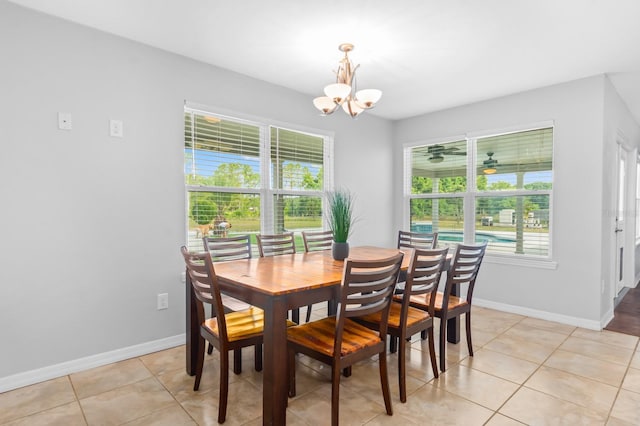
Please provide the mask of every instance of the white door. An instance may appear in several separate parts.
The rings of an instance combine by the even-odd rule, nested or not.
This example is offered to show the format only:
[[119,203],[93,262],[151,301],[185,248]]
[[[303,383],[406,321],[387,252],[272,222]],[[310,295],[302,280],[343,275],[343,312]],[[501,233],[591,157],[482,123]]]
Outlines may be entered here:
[[618,144],[618,169],[616,199],[615,236],[615,259],[614,271],[615,275],[614,280],[616,284],[616,295],[625,287],[632,287],[633,275],[634,275],[632,261],[633,257],[631,256],[633,248],[628,242],[633,240],[629,235],[625,218],[626,212],[635,211],[635,203],[630,204],[628,189],[631,175],[629,172],[631,153],[627,150],[623,144]]

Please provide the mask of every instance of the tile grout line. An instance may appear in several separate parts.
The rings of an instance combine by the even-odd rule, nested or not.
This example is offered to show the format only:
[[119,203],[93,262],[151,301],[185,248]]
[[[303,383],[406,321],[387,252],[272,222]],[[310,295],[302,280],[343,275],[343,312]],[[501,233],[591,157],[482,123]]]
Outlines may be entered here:
[[75,401],[80,409],[81,412],[86,425],[89,425],[89,423],[84,410],[81,403],[80,404],[80,399],[78,396],[77,391],[72,379],[71,380],[71,375],[70,373],[67,377],[74,393]]
[[[507,416],[499,411],[523,388],[531,389],[525,386],[525,384],[531,378],[558,349],[571,335],[572,333],[566,336],[564,340],[541,362],[536,364],[539,364],[534,371],[520,384],[518,384],[518,388],[496,409],[491,417],[487,422],[488,423],[496,414],[500,414],[511,419],[513,417]],[[515,323],[510,327],[502,333],[500,335],[505,333],[524,321],[528,317],[524,317],[519,321]],[[558,398],[552,395],[548,395],[554,398],[562,400],[561,398]],[[513,419],[520,423],[524,423],[517,419]],[[536,327],[530,327],[536,329]],[[517,359],[521,358],[513,357]]]

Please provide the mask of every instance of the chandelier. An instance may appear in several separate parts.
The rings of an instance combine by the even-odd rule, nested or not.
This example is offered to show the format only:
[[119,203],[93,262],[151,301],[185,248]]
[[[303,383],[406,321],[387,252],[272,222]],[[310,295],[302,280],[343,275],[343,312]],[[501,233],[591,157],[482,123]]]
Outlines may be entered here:
[[324,115],[328,115],[332,113],[340,106],[349,115],[354,118],[365,110],[373,107],[378,102],[382,95],[382,91],[375,89],[364,89],[356,92],[355,73],[359,65],[354,66],[348,57],[348,53],[354,49],[354,45],[347,43],[339,45],[339,50],[344,52],[344,57],[340,60],[336,76],[336,83],[327,85],[324,89],[325,96],[318,97],[313,100],[313,105]]

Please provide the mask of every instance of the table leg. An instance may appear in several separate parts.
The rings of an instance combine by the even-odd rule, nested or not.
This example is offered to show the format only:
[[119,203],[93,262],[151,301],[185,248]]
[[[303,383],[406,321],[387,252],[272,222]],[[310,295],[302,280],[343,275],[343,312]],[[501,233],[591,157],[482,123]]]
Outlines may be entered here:
[[185,292],[185,303],[186,319],[185,323],[186,329],[186,370],[188,375],[193,376],[196,374],[195,369],[197,362],[197,341],[199,337],[199,324],[197,324],[197,320],[195,296],[190,277],[187,271],[186,275]]
[[263,385],[263,425],[286,425],[286,410],[288,394],[287,351],[287,341],[286,320],[287,314],[286,299],[282,297],[275,297],[263,308],[265,312],[264,319],[264,346]]
[[[447,341],[451,343],[457,344],[460,340],[460,318],[459,316],[451,318],[447,321]],[[453,286],[451,294],[455,296],[460,296],[460,291],[459,286]]]
[[460,316],[451,318],[447,321],[447,341],[451,343],[457,344],[460,340]]

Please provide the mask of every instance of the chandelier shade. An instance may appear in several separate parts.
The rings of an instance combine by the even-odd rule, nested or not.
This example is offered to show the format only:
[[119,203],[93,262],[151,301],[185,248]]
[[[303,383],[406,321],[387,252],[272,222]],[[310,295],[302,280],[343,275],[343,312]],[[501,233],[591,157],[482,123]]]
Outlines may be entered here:
[[374,106],[380,99],[382,95],[381,91],[377,89],[365,89],[358,91],[355,95],[356,101],[364,108],[370,108]]
[[342,104],[344,100],[348,98],[351,93],[352,89],[350,85],[341,83],[336,83],[328,85],[324,89],[324,93],[337,104]]
[[357,117],[360,113],[364,111],[364,107],[363,109],[357,102],[353,100],[345,101],[342,105],[344,112],[348,114],[353,118]]
[[332,113],[337,108],[338,104],[335,103],[332,98],[326,96],[318,97],[313,100],[313,105],[325,115]]
[[328,85],[324,89],[325,96],[315,98],[313,101],[314,106],[324,115],[328,115],[332,113],[340,106],[342,106],[343,111],[353,118],[355,118],[365,110],[373,108],[377,102],[381,99],[382,91],[375,89],[365,89],[356,91],[356,85],[355,72],[360,65],[354,66],[348,57],[348,53],[355,47],[351,44],[345,43],[339,46],[339,50],[344,52],[344,56],[339,62],[338,70],[336,72],[336,82]]

